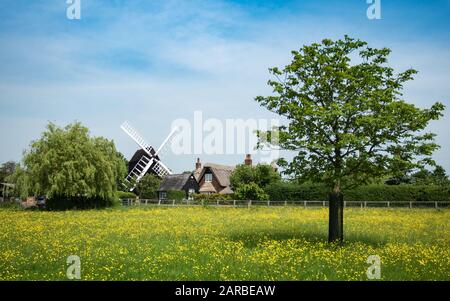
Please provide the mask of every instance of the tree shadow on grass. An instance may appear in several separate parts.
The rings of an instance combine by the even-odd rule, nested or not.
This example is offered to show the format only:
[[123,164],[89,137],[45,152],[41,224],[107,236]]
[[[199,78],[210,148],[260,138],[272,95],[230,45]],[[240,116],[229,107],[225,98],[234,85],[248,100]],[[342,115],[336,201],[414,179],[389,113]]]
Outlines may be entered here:
[[[328,238],[327,233],[321,233],[306,231],[289,231],[271,230],[269,231],[248,231],[232,232],[228,237],[233,241],[238,241],[243,242],[245,248],[255,248],[263,242],[272,240],[277,241],[284,241],[292,239],[297,239],[306,241],[310,243],[328,243]],[[344,245],[351,243],[362,243],[374,247],[380,247],[386,244],[388,240],[372,236],[360,234],[356,236],[354,235],[344,236]]]

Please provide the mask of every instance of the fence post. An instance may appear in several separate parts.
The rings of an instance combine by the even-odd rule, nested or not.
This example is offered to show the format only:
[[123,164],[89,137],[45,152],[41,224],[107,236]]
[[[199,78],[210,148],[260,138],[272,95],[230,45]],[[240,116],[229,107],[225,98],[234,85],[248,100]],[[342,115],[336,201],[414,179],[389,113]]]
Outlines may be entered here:
[[270,199],[267,204],[269,207],[270,205]]
[[219,206],[219,200],[216,201],[217,206]]
[[[159,207],[161,204],[161,199],[159,199],[158,204]],[[147,201],[146,202],[147,204]]]
[[361,202],[360,205],[361,209],[363,209],[363,202]]
[[252,204],[252,202],[250,199],[248,202],[248,208],[250,208]]
[[412,209],[412,202],[409,202],[409,208]]
[[233,200],[233,206],[236,207],[236,200]]
[[172,205],[175,206],[175,200],[171,201],[173,202]]
[[308,207],[307,206],[307,202],[305,200],[304,202],[304,208]]
[[438,209],[438,202],[436,200],[435,205],[435,209]]
[[287,206],[287,201],[283,202],[285,203],[285,206]]
[[326,206],[326,202],[324,200],[322,203],[323,208],[324,207]]
[[344,208],[348,207],[347,206],[347,202],[345,200],[344,202]]
[[368,207],[367,206],[367,201],[364,201],[364,208]]
[[390,202],[388,200],[387,205],[387,207],[390,208]]

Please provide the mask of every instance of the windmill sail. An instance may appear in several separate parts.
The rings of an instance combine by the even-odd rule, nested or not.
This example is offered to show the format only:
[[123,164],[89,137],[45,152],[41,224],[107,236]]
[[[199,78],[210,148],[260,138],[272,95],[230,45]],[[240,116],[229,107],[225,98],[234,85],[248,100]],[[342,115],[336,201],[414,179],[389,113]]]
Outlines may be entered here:
[[165,177],[174,173],[160,160],[167,152],[178,130],[177,128],[173,129],[172,131],[159,148],[155,151],[152,146],[148,143],[146,141],[139,132],[132,127],[126,120],[121,126],[121,129],[131,137],[145,152],[145,153],[132,169],[126,178],[124,184],[130,191],[134,190],[137,184],[145,175],[150,169],[160,177]]
[[128,175],[125,180],[124,185],[126,187],[132,192],[135,188],[137,184],[145,175],[151,167],[155,161],[153,158],[149,158],[147,155],[143,155],[141,158]]
[[137,130],[135,130],[126,120],[121,126],[122,130],[126,132],[151,158],[153,156],[152,151],[153,150],[152,146],[148,143],[146,141],[140,134]]

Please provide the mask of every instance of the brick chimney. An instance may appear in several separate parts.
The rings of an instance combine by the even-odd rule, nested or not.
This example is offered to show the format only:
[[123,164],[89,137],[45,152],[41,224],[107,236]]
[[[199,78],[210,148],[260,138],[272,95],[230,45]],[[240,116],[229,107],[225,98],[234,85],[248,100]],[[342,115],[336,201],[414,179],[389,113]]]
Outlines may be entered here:
[[200,158],[197,158],[197,161],[195,165],[196,166],[196,170],[203,168],[202,167],[202,165],[200,161]]
[[252,166],[253,161],[252,160],[251,154],[247,154],[245,158],[245,162],[244,160],[245,165]]

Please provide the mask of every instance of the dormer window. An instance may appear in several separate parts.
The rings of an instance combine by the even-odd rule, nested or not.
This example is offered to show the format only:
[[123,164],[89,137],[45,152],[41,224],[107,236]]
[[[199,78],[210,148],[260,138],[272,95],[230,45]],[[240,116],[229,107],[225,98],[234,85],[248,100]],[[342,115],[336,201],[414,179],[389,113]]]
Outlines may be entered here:
[[213,175],[211,174],[213,173],[206,173],[205,176],[205,182],[209,182],[208,183],[212,182]]

